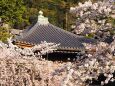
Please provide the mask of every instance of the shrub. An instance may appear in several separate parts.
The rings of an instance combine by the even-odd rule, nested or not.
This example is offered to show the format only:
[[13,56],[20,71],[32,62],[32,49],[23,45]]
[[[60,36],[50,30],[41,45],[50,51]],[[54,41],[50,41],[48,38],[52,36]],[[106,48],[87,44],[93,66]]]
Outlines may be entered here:
[[4,42],[6,42],[7,38],[11,37],[10,36],[9,29],[8,28],[0,27],[0,40]]

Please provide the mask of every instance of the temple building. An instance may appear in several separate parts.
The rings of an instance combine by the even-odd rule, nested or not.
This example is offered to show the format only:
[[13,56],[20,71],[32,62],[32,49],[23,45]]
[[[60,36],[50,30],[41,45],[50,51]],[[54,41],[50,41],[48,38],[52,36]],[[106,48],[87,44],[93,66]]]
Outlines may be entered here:
[[70,32],[64,30],[58,27],[53,25],[50,22],[49,24],[48,18],[43,16],[43,12],[41,11],[39,11],[39,13],[38,20],[36,24],[30,28],[26,29],[23,31],[22,32],[20,37],[17,37],[16,42],[17,45],[21,47],[31,47],[37,44],[40,44],[42,40],[43,41],[50,42],[60,44],[60,45],[56,51],[54,52],[67,52],[74,53],[78,51],[80,51],[84,49],[84,47],[83,43],[95,43],[95,40],[94,39],[90,39],[85,37],[76,35]]

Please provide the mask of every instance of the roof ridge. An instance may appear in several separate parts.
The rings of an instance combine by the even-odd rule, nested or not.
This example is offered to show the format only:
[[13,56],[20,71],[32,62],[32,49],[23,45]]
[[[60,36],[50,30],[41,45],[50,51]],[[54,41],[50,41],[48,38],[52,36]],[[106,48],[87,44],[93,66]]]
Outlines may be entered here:
[[23,32],[23,37],[21,38],[27,37],[31,34],[36,30],[38,26],[41,26],[37,21],[36,24],[31,27],[32,28],[28,30],[28,33],[27,31],[25,35]]
[[28,32],[26,35],[27,36],[32,33],[34,33],[32,32],[38,28],[34,28],[39,26],[38,25],[37,22]]

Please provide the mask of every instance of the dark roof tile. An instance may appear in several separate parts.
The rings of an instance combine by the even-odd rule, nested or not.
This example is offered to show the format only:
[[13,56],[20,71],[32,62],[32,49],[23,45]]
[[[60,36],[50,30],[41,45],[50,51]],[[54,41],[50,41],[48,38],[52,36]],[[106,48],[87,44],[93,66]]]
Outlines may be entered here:
[[62,48],[66,47],[67,49],[67,47],[72,48],[76,48],[83,49],[84,47],[82,43],[93,43],[97,42],[93,39],[89,39],[82,36],[78,36],[74,34],[64,30],[49,23],[48,25],[41,25],[37,23],[28,31],[23,33],[23,38],[19,39],[21,41],[25,41],[31,43],[37,44],[41,43],[41,41],[51,42],[56,43],[60,43],[60,47],[64,47]]

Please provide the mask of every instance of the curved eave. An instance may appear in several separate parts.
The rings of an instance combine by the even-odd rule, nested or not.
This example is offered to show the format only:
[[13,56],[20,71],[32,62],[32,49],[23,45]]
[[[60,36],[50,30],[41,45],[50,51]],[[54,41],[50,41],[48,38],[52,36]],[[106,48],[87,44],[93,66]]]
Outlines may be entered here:
[[[75,48],[69,47],[63,47],[59,46],[56,51],[60,52],[61,51],[68,51],[75,52],[80,51],[85,49],[83,48],[77,48],[73,47]],[[33,44],[25,42],[20,41],[16,41],[15,44],[16,45],[19,47],[24,48],[30,48],[36,45],[37,44]]]

